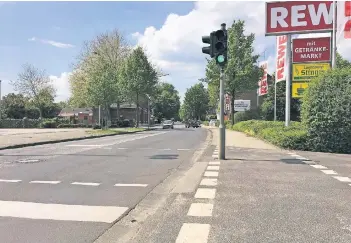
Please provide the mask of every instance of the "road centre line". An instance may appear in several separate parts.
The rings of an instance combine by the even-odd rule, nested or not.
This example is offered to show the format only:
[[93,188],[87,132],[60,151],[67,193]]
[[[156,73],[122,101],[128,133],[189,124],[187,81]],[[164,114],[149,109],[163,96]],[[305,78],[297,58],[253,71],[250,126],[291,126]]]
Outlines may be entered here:
[[210,171],[219,171],[219,166],[208,166],[207,169],[208,171],[212,170]]
[[220,165],[220,161],[216,161],[214,162],[209,162],[209,165]]
[[329,169],[327,167],[320,165],[309,165],[317,169]]
[[182,226],[180,231],[176,240],[176,243],[205,243],[208,241],[208,237],[210,229],[210,225],[208,224],[188,223],[184,223]]
[[74,185],[78,185],[91,186],[98,186],[101,184],[99,183],[85,182],[74,182],[70,184]]
[[350,183],[351,181],[351,179],[348,177],[337,176],[333,176],[334,178],[342,182],[346,182]]
[[337,173],[335,171],[331,170],[321,170],[322,172],[328,175],[337,175]]
[[217,186],[217,179],[215,178],[204,178],[200,183],[200,185],[205,186]]
[[14,183],[20,182],[23,180],[14,180],[0,179],[0,182]]
[[218,177],[218,175],[219,173],[215,171],[205,171],[204,176],[207,177]]
[[98,222],[111,223],[123,215],[128,209],[127,207],[101,206],[74,205],[54,204],[35,203],[31,202],[8,201],[0,201],[0,217],[10,217],[21,218],[36,219],[59,220],[70,221],[93,222]]
[[62,182],[60,181],[31,181],[28,183],[35,184],[58,184]]
[[215,198],[216,190],[217,189],[209,188],[198,188],[196,193],[194,197],[196,198],[207,199],[213,199]]
[[208,217],[212,216],[213,208],[213,204],[207,203],[192,203],[189,209],[187,214],[188,216],[203,217]]

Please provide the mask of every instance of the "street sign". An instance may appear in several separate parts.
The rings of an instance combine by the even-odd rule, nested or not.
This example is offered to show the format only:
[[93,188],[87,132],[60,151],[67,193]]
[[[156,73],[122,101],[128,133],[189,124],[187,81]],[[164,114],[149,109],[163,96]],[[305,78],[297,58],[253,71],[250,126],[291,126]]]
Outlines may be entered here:
[[330,62],[331,60],[331,38],[329,37],[323,37],[319,38],[315,38],[297,39],[293,39],[293,54],[292,58],[294,63],[311,62]]
[[251,101],[249,100],[235,100],[234,103],[234,110],[236,111],[243,112],[241,111],[246,111],[250,110],[250,105]]
[[286,1],[284,2],[266,2],[266,36],[271,35],[293,34],[294,33],[328,32],[332,31],[333,13],[333,1]]
[[287,59],[286,61],[287,54],[286,50],[287,44],[287,36],[285,35],[281,36],[277,36],[276,41],[277,47],[277,51],[276,70],[276,74],[275,79],[276,77],[276,82],[284,81],[286,78],[286,65]]
[[268,74],[267,76],[268,70],[268,63],[269,62],[265,61],[261,63],[260,67],[263,68],[264,72],[259,82],[258,81],[259,89],[259,96],[266,95],[268,92]]
[[298,83],[292,83],[292,97],[295,98],[302,98],[302,96],[306,88],[308,87],[309,83],[307,82],[302,82]]
[[305,82],[309,81],[318,76],[322,73],[325,72],[330,69],[330,63],[306,63],[304,64],[300,63],[298,64],[293,64],[292,73],[292,82]]

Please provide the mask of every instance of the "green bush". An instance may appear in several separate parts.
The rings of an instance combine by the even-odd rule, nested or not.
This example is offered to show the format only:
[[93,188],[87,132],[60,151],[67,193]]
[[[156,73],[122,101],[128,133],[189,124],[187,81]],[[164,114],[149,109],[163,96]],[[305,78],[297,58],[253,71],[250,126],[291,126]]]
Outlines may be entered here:
[[312,151],[346,153],[351,153],[351,69],[348,68],[331,70],[321,75],[310,83],[309,87],[304,94],[302,108],[302,120],[307,128],[308,138],[307,145]]
[[282,148],[288,149],[305,150],[307,149],[306,145],[307,137],[307,132],[304,126],[299,122],[291,122],[291,124],[288,128],[284,126],[284,122],[276,121],[267,121],[251,120],[237,123],[231,128],[234,130],[246,133],[247,134],[264,140]]
[[43,121],[41,124],[41,127],[44,128],[57,128],[57,123],[55,121],[49,120],[45,120],[47,121]]
[[92,125],[78,124],[61,124],[56,127],[58,128],[90,128],[94,127]]
[[209,126],[209,121],[203,121],[202,124],[206,126]]
[[260,119],[259,113],[257,111],[253,110],[252,111],[250,110],[251,111],[237,112],[234,115],[234,123],[238,123],[238,122],[251,120],[258,119],[256,120]]

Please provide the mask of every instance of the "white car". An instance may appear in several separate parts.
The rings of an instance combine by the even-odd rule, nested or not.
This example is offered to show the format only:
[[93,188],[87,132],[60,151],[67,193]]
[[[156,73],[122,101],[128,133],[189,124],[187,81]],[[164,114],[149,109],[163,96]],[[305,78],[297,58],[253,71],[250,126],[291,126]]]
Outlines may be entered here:
[[216,126],[216,120],[210,120],[209,125],[210,126]]

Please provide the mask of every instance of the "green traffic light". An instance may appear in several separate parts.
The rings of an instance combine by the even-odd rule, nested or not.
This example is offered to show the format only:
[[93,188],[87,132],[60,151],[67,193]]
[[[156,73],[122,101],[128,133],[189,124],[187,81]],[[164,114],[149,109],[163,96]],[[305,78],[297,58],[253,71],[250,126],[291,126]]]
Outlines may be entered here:
[[219,63],[223,63],[225,60],[224,56],[223,55],[219,55],[217,58],[217,60]]

